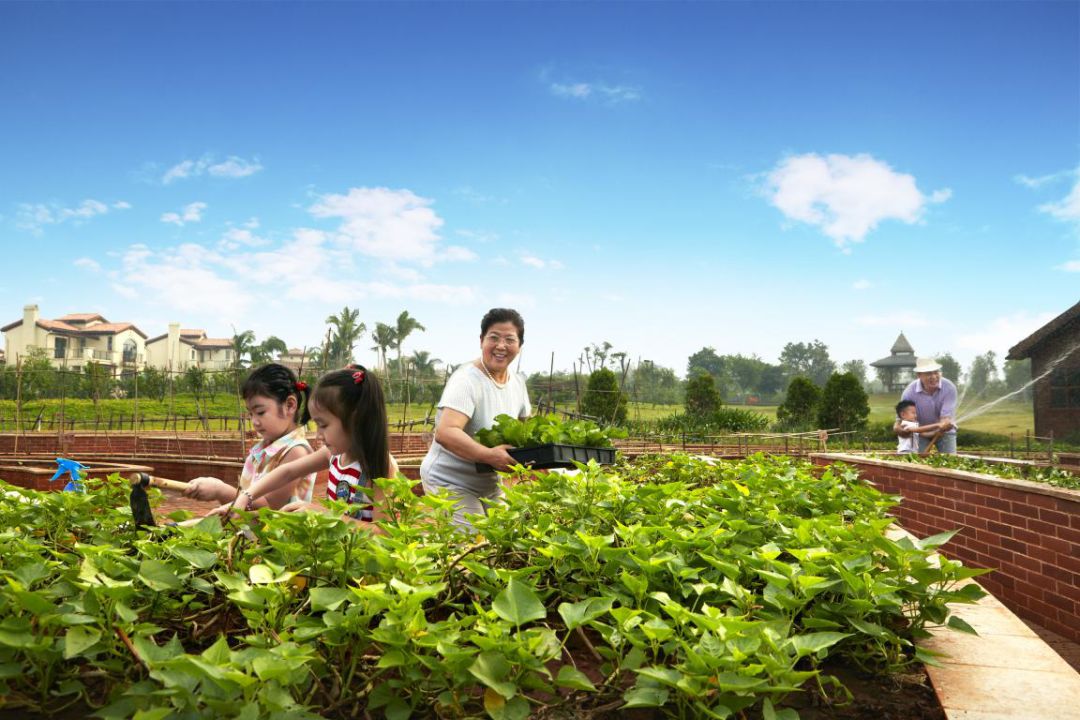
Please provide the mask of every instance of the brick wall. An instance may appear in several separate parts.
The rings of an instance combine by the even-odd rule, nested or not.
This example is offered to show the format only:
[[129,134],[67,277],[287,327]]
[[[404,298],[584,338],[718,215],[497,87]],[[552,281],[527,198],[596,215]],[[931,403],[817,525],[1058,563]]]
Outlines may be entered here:
[[[169,455],[235,459],[243,459],[247,451],[259,438],[251,433],[242,441],[237,435],[208,437],[203,433],[158,434],[112,433],[108,434],[74,433],[34,433],[24,434],[0,433],[0,455],[48,454],[75,457],[94,455]],[[412,456],[425,454],[430,441],[430,433],[392,433],[389,437],[390,450],[394,455]],[[311,432],[309,442],[316,448],[320,445]]]
[[821,454],[812,457],[814,464],[827,465],[839,461],[856,466],[863,478],[874,483],[884,492],[903,496],[895,513],[903,527],[920,538],[958,528],[962,529],[942,549],[942,553],[971,566],[994,569],[977,581],[1018,614],[1076,642],[1080,642],[1080,493],[1035,483],[1001,479],[978,474],[839,454]]

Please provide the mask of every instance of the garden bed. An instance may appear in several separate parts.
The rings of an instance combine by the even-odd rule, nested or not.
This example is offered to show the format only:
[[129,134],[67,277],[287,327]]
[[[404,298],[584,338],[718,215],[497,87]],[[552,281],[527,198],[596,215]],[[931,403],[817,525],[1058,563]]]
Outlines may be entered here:
[[[99,707],[102,717],[175,715],[352,717],[365,710],[390,717],[487,715],[493,718],[607,716],[701,716],[794,717],[793,704],[811,718],[815,706],[844,717],[817,692],[819,682],[833,698],[842,693],[829,677],[917,675],[922,652],[914,644],[933,625],[967,626],[950,618],[948,603],[978,600],[979,586],[958,584],[977,572],[930,555],[949,535],[916,541],[885,538],[892,502],[860,481],[852,470],[827,470],[818,478],[805,463],[761,457],[717,465],[679,456],[651,458],[611,471],[593,467],[579,474],[541,473],[508,490],[508,504],[475,521],[476,536],[453,530],[445,500],[413,496],[408,481],[387,481],[388,511],[395,519],[374,537],[330,516],[264,512],[225,529],[213,518],[187,529],[134,530],[123,484],[94,484],[91,494],[55,493],[0,499],[0,697],[8,708],[48,714]],[[879,702],[868,711],[877,720],[886,717]]]
[[1055,487],[1047,484],[889,459],[836,453],[815,455],[812,461],[826,467],[838,462],[848,463],[884,491],[903,497],[894,511],[902,526],[921,537],[954,528],[961,528],[945,553],[970,565],[995,570],[981,583],[1017,614],[1075,642],[1080,642],[1080,491]]

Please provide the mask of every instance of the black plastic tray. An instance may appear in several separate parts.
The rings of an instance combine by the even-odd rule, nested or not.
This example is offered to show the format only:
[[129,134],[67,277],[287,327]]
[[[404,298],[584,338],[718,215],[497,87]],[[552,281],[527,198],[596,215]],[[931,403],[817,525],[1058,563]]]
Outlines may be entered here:
[[[515,448],[508,451],[511,456],[521,464],[538,469],[543,469],[561,467],[572,467],[574,462],[586,463],[591,459],[602,465],[609,465],[615,463],[615,449],[557,444],[548,444],[530,448]],[[494,470],[492,466],[482,463],[476,463],[477,472],[490,472]]]

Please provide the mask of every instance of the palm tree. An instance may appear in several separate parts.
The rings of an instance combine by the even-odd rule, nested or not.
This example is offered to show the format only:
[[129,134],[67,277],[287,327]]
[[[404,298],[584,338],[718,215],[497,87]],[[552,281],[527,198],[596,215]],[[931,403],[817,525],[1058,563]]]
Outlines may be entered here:
[[379,365],[384,374],[387,374],[386,357],[386,353],[387,349],[394,347],[396,342],[396,332],[395,328],[381,322],[377,322],[376,327],[371,336],[375,344],[371,348],[379,353]]
[[365,323],[358,322],[359,310],[345,306],[341,312],[335,315],[330,315],[326,320],[327,324],[333,326],[332,334],[328,351],[328,361],[337,366],[342,367],[353,362],[353,352],[356,345],[367,329]]
[[288,352],[288,348],[284,341],[275,336],[270,336],[251,350],[251,356],[252,364],[263,364],[272,361],[275,355],[279,356]]
[[246,330],[239,333],[234,333],[232,340],[232,348],[234,355],[233,363],[235,368],[242,368],[244,356],[252,357],[252,353],[256,351],[255,344],[255,333],[251,330]]
[[[414,318],[410,316],[408,311],[406,310],[400,313],[396,321],[394,332],[395,341],[394,345],[397,355],[397,362],[399,370],[402,369],[402,347],[405,339],[415,330],[426,331],[426,328]],[[404,372],[402,375],[404,383]]]
[[417,377],[427,377],[434,376],[437,363],[442,362],[437,358],[431,358],[429,351],[415,351],[409,360]]

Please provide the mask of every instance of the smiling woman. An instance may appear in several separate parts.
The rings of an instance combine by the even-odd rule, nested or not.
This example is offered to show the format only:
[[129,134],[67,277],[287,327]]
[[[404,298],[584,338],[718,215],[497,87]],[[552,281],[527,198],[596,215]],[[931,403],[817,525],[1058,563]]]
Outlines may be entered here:
[[486,313],[481,322],[480,344],[481,356],[458,369],[450,378],[439,402],[434,439],[420,469],[425,492],[448,492],[456,501],[455,522],[467,526],[467,515],[485,514],[486,504],[503,498],[495,472],[477,472],[476,463],[484,463],[498,470],[505,470],[515,462],[506,450],[511,446],[485,447],[473,438],[478,431],[492,426],[496,416],[504,414],[523,419],[532,411],[523,374],[511,372],[510,365],[519,353],[524,341],[524,320],[515,309],[495,308]]

